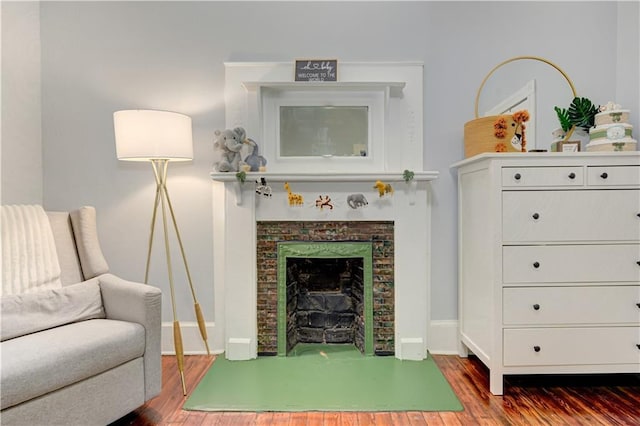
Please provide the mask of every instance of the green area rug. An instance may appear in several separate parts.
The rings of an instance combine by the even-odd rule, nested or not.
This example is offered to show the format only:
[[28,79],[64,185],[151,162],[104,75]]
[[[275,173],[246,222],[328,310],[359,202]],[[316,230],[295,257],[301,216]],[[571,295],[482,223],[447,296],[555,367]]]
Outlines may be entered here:
[[288,357],[262,357],[247,361],[230,361],[219,356],[184,405],[184,410],[215,411],[408,411],[462,411],[462,406],[448,383],[431,358],[421,361],[402,361],[390,356],[364,356],[352,345],[334,345],[298,344]]

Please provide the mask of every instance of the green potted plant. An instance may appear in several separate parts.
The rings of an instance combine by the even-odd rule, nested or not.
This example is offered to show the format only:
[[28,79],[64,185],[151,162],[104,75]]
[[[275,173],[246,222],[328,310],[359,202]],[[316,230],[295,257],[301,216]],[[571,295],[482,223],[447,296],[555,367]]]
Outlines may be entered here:
[[593,126],[595,121],[595,116],[599,111],[599,107],[593,104],[588,98],[575,96],[568,108],[560,108],[556,105],[554,109],[561,127],[553,132],[554,140],[551,151],[557,151],[557,144],[560,142],[566,142],[571,136],[575,129],[588,132],[589,128]]
[[415,173],[411,170],[405,169],[402,176],[406,184],[405,189],[406,187],[406,192],[408,196],[410,206],[415,204],[416,197],[417,181],[414,180]]
[[236,180],[237,182],[235,186],[236,198],[236,204],[241,206],[242,202],[242,186],[244,185],[247,176],[245,171],[240,171],[235,174]]
[[403,178],[406,183],[408,183],[413,180],[414,176],[415,175],[413,171],[406,169],[405,169],[403,173]]

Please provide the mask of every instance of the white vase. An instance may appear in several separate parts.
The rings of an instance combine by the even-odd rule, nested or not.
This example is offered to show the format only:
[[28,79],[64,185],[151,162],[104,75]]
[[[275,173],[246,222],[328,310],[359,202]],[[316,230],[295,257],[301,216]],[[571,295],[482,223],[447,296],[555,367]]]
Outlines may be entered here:
[[411,180],[405,183],[405,192],[409,201],[409,205],[415,205],[416,199],[417,181],[413,180]]

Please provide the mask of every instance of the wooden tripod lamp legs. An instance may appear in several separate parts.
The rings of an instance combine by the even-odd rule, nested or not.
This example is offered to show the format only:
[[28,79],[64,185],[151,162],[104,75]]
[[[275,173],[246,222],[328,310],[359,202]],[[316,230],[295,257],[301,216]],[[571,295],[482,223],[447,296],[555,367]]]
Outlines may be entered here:
[[161,159],[157,160],[151,160],[156,181],[156,193],[152,218],[148,249],[147,262],[145,272],[145,283],[148,282],[149,269],[158,205],[161,204],[165,250],[170,289],[172,311],[174,320],[173,325],[174,346],[176,354],[177,365],[181,378],[183,393],[186,397],[186,388],[184,376],[184,354],[181,331],[176,307],[175,292],[168,234],[167,217],[167,206],[171,218],[182,256],[190,289],[194,304],[195,313],[200,333],[205,345],[208,355],[210,355],[210,350],[208,345],[205,321],[199,304],[196,297],[182,242],[172,206],[166,186],[168,160]]

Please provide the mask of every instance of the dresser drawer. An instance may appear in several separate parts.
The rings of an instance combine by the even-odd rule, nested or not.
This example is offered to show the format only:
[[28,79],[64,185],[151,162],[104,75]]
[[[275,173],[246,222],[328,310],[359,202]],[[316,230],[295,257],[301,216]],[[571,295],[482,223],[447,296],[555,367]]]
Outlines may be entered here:
[[590,186],[600,186],[621,185],[640,186],[640,166],[592,166],[587,168],[587,184]]
[[503,246],[503,281],[504,285],[524,283],[578,283],[601,282],[627,282],[640,283],[640,244],[605,244],[601,245],[571,245],[549,246]]
[[560,167],[506,167],[502,168],[502,187],[531,187],[576,186],[580,186],[584,184],[583,168],[579,166],[564,166]]
[[640,190],[636,189],[620,190],[578,190],[556,191],[502,191],[502,218],[503,242],[514,242],[595,241],[601,240],[616,241],[640,241]]
[[577,327],[575,328],[542,328],[520,329],[505,329],[503,333],[503,361],[505,366],[534,366],[569,365],[626,364],[640,364],[640,331],[640,327]]
[[536,287],[504,288],[503,293],[503,321],[504,325],[597,324],[619,324],[640,325],[640,286],[598,286],[582,287]]

